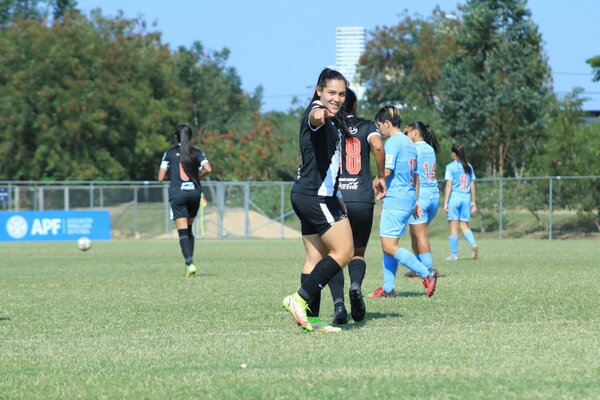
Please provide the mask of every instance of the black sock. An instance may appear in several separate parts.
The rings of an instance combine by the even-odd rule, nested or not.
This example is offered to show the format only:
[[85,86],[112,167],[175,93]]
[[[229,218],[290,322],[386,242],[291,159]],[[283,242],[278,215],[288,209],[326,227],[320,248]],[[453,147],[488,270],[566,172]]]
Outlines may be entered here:
[[191,253],[192,259],[194,255],[195,239],[195,238],[193,234],[192,226],[188,226],[188,235],[191,245]]
[[178,229],[179,240],[182,253],[185,260],[186,265],[190,265],[193,261],[192,252],[192,245],[188,235],[188,229]]
[[[320,307],[321,295],[319,291],[319,294],[312,299],[308,304],[309,310],[307,310],[307,316],[314,317],[318,317],[320,312]],[[301,285],[304,285],[305,281],[309,278],[309,274],[302,273],[301,276]]]
[[348,265],[348,269],[350,277],[351,285],[351,290],[360,289],[365,275],[366,269],[366,262],[361,259],[352,259]]
[[326,256],[317,263],[314,269],[302,285],[298,293],[303,299],[310,303],[312,299],[319,295],[322,289],[328,284],[331,279],[341,268],[337,262],[331,256]]
[[328,284],[332,297],[334,305],[336,305],[339,303],[344,303],[344,273],[341,268],[333,277]]

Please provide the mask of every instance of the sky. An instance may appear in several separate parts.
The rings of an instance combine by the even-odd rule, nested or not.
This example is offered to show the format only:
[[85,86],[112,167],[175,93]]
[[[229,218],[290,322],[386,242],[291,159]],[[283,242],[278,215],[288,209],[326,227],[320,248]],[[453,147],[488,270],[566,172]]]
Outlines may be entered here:
[[[242,88],[251,94],[260,84],[264,89],[262,112],[289,110],[293,95],[303,101],[311,96],[318,75],[322,68],[335,65],[335,32],[337,26],[361,26],[367,29],[367,35],[377,27],[397,25],[405,11],[410,15],[429,16],[437,4],[445,12],[452,12],[467,1],[441,0],[376,0],[372,2],[361,0],[346,0],[341,2],[266,0],[245,1],[173,0],[162,2],[143,0],[78,0],[78,8],[86,14],[99,7],[104,15],[114,16],[121,10],[126,18],[142,17],[150,24],[156,24],[152,29],[162,32],[162,40],[174,49],[180,46],[189,47],[197,40],[208,50],[220,50],[226,47],[231,51],[227,65],[235,68],[242,81]],[[600,0],[576,0],[564,1],[528,0],[528,7],[541,32],[552,73],[554,91],[562,97],[576,87],[582,87],[588,100],[584,105],[585,110],[600,110],[600,82],[592,82],[593,72],[585,60],[600,54]]]

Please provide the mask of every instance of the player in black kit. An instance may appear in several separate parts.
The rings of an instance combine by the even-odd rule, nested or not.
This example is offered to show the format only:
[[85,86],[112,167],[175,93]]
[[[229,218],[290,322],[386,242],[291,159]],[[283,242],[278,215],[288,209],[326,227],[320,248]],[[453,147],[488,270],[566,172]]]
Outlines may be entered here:
[[164,153],[158,176],[160,182],[164,181],[167,176],[170,181],[169,190],[169,199],[171,207],[171,216],[178,231],[180,246],[185,262],[185,276],[190,277],[198,271],[193,262],[194,244],[194,238],[192,230],[193,223],[199,209],[201,197],[201,190],[200,179],[210,173],[212,168],[202,151],[193,147],[191,143],[192,128],[187,125],[178,125],[175,132],[179,143]]
[[[366,309],[361,290],[361,286],[366,270],[365,253],[372,227],[375,192],[382,197],[386,190],[385,175],[385,157],[382,137],[375,123],[357,116],[357,99],[356,94],[348,88],[343,109],[348,127],[349,135],[342,146],[342,168],[339,179],[339,190],[342,194],[352,231],[354,243],[354,255],[348,265],[348,270],[351,283],[349,294],[352,319],[358,322],[365,318]],[[347,313],[344,301],[344,276],[343,271],[339,271],[328,284],[330,289],[334,303],[334,325],[347,324]],[[377,175],[373,180],[370,168],[370,156],[372,150],[377,168]]]
[[292,206],[300,220],[305,254],[305,259],[301,279],[301,289],[283,299],[283,307],[292,314],[296,323],[306,331],[335,332],[342,330],[322,322],[318,317],[321,291],[334,275],[349,262],[354,252],[350,224],[343,209],[343,202],[339,196],[338,185],[338,177],[340,166],[341,145],[346,132],[344,128],[345,122],[337,116],[344,103],[348,83],[342,74],[326,67],[320,74],[311,103],[304,112],[301,120],[299,142],[301,161],[291,195]]

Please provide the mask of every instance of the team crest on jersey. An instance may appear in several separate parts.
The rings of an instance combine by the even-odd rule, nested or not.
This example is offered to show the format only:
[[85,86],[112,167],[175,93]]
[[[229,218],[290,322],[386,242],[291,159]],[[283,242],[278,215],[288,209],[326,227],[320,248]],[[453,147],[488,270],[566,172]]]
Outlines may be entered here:
[[358,132],[358,128],[355,126],[349,126],[348,130],[351,135],[356,135]]

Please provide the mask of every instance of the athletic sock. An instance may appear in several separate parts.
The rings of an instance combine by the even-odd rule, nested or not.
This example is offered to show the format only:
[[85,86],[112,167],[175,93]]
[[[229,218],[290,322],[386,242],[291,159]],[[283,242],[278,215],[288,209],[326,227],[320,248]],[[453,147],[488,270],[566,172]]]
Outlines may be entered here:
[[344,274],[342,269],[340,269],[329,282],[328,284],[332,297],[334,305],[340,303],[344,304]]
[[395,281],[398,263],[394,258],[386,253],[384,253],[383,258],[383,287],[384,291],[389,292],[393,290],[395,285]]
[[432,253],[430,252],[426,252],[428,253],[424,253],[417,255],[417,259],[430,271],[433,267]]
[[326,256],[318,262],[313,270],[303,283],[298,293],[303,299],[309,303],[317,296],[320,295],[321,290],[326,286],[333,277],[341,268],[339,264],[330,256]]
[[182,253],[185,260],[186,265],[190,265],[193,261],[192,251],[191,244],[188,234],[188,229],[178,229],[179,241]]
[[476,245],[476,243],[473,232],[470,230],[463,232],[463,235],[465,238],[469,243],[472,248]]
[[195,242],[195,238],[193,234],[192,226],[188,226],[188,235],[191,245],[191,254],[193,258],[194,252]]
[[[307,311],[307,316],[313,317],[317,317],[318,318],[320,311],[321,295],[320,291],[316,296],[314,296],[312,300],[308,302],[308,306],[309,308]],[[304,285],[305,281],[309,278],[309,274],[302,273],[301,276],[301,286]]]
[[450,235],[449,238],[450,247],[451,255],[453,256],[457,256],[458,254],[458,236],[452,235]]
[[366,264],[365,260],[361,259],[352,259],[348,265],[348,270],[350,278],[351,284],[350,290],[360,290],[366,271]]
[[415,252],[415,254],[414,252],[416,258],[421,262],[424,263],[422,259],[421,258],[421,254],[419,254]]
[[394,255],[394,259],[414,272],[423,278],[427,277],[429,274],[429,270],[419,261],[417,259],[414,254],[404,248],[400,248]]

